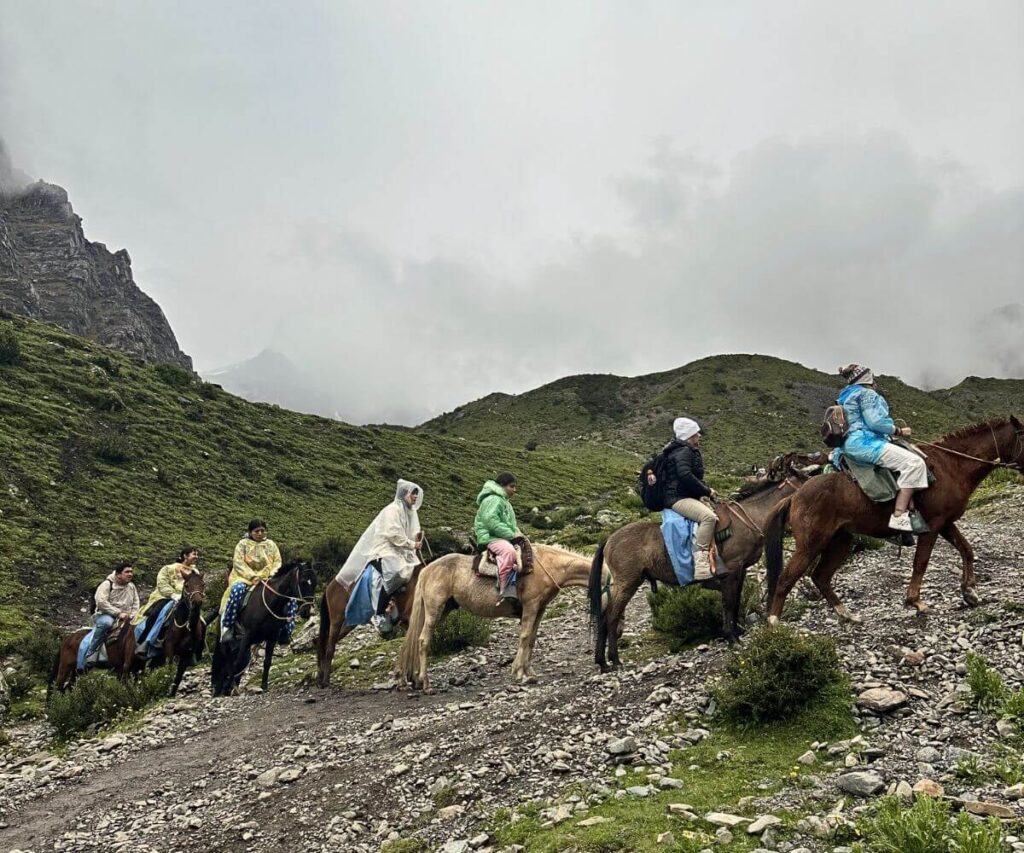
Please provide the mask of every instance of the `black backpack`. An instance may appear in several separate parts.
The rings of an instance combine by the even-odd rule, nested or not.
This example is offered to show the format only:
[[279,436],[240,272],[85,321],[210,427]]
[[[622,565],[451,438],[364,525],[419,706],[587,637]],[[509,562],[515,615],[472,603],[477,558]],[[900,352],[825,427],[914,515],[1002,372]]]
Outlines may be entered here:
[[[649,460],[642,468],[638,477],[636,489],[646,508],[652,511],[659,511],[664,509],[665,486],[667,456],[664,452],[660,452]],[[647,483],[647,472],[650,470],[654,472],[656,480],[654,485]]]

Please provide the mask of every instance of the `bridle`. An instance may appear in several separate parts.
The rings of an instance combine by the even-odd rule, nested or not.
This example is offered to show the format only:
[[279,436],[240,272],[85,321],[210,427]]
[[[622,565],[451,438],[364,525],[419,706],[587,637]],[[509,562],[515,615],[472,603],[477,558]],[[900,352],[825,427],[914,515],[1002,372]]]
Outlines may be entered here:
[[[183,595],[179,602],[172,613],[172,620],[175,628],[182,629],[188,627],[193,608],[201,605],[205,597],[205,583],[201,588],[190,591],[187,597]],[[180,625],[177,619],[177,610],[181,602],[188,602],[188,608],[185,622]]]
[[[300,607],[304,604],[312,607],[315,603],[315,595],[298,597],[290,596],[280,592],[276,589],[265,579],[261,579],[261,596],[263,604],[269,614],[280,621],[290,621],[291,616],[278,616],[271,608],[266,598],[268,588],[272,594],[287,601],[291,601],[298,602]],[[300,573],[302,566],[297,566],[292,570],[298,575]],[[297,576],[297,585],[299,581]]]

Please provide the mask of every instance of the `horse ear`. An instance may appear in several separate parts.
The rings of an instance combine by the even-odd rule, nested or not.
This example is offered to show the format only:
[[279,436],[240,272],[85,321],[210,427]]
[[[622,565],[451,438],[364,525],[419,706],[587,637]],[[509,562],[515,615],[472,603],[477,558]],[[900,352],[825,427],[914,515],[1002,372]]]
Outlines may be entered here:
[[1010,420],[1011,423],[1016,430],[1024,429],[1024,426],[1022,426],[1021,422],[1015,415],[1011,415]]

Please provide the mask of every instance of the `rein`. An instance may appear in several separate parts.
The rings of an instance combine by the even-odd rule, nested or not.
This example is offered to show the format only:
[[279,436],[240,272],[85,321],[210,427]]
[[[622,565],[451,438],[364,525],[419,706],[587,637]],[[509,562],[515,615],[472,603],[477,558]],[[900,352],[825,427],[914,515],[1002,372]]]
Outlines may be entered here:
[[267,580],[261,580],[261,596],[263,605],[271,616],[280,621],[290,621],[291,616],[278,616],[270,607],[266,599],[266,592],[268,588],[275,595],[288,601],[292,601],[311,605],[312,607],[315,602],[315,596],[310,598],[289,596],[272,587]]
[[[994,430],[990,425],[995,449],[998,461],[988,460],[955,450],[942,445],[929,442],[915,442],[915,444],[940,450],[950,454],[995,467],[1001,467],[1018,471],[1022,471],[1020,463],[1003,461],[1003,455],[1000,450]],[[1021,438],[1024,434],[1023,430],[1014,430],[1014,436],[1013,455],[1016,455],[1018,446],[1021,442]]]
[[533,555],[534,562],[538,568],[540,568],[555,587],[560,592],[564,589],[553,577],[543,565],[539,559],[536,550],[534,550]]

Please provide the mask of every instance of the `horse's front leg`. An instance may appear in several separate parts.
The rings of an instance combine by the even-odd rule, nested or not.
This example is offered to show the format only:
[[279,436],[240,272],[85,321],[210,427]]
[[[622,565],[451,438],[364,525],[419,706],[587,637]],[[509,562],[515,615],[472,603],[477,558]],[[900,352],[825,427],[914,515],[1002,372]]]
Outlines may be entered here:
[[275,637],[269,638],[266,642],[265,654],[263,666],[263,671],[261,683],[262,689],[265,693],[268,689],[269,681],[269,676],[273,654],[276,643],[276,634]]
[[722,579],[720,590],[722,597],[723,627],[723,637],[730,643],[738,642],[740,633],[738,627],[742,593],[744,570],[728,574]]
[[184,653],[179,653],[177,671],[169,694],[171,697],[175,696],[178,690],[188,663],[188,658]]
[[974,551],[955,523],[951,523],[940,529],[940,535],[956,548],[962,558],[962,572],[961,591],[963,599],[968,606],[975,607],[981,604],[981,600],[976,591],[976,579],[974,571]]
[[524,608],[520,623],[518,650],[512,666],[512,676],[515,681],[524,682],[528,679],[528,673],[532,649],[538,624],[539,608],[534,606]]
[[912,577],[906,593],[905,603],[907,607],[915,608],[920,615],[928,612],[928,605],[920,599],[920,595],[923,579],[930,557],[938,536],[936,532],[919,535],[914,557]]

